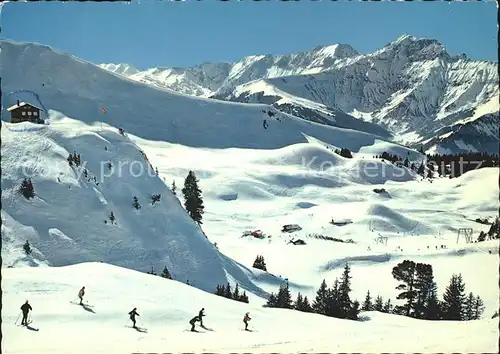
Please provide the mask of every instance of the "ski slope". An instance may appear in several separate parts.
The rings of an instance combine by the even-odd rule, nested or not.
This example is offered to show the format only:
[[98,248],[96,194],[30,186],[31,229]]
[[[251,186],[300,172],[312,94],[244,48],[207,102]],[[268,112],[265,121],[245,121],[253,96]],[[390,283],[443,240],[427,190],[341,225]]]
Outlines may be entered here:
[[[498,215],[498,168],[475,170],[455,179],[424,180],[411,171],[373,157],[385,151],[419,163],[423,157],[416,151],[367,133],[317,124],[273,110],[270,106],[233,103],[193,97],[137,83],[45,46],[2,41],[2,91],[35,90],[48,110],[50,125],[2,123],[2,204],[3,318],[4,350],[9,353],[84,353],[190,351],[352,351],[491,352],[496,348],[497,324],[489,319],[498,307],[498,241],[469,244],[456,240],[458,228],[472,227],[475,237],[490,227],[471,220]],[[377,313],[366,313],[371,321],[355,322],[286,310],[261,308],[265,298],[287,278],[294,298],[298,291],[312,300],[323,278],[330,286],[348,261],[352,267],[352,298],[362,301],[367,290],[397,303],[392,268],[405,259],[432,264],[440,297],[452,274],[462,272],[467,289],[482,297],[486,305],[483,319],[466,323],[430,322]],[[174,179],[179,192],[190,169],[198,176],[206,208],[201,228],[190,219],[182,208],[182,198],[168,191]],[[32,327],[40,330],[27,342],[14,324],[20,305],[28,298],[34,307]],[[211,295],[217,284],[229,282],[248,292],[251,304],[243,304]],[[207,310],[206,324],[216,331],[199,334],[181,332],[202,306]],[[28,202],[14,191],[27,173],[33,180],[36,196]],[[69,303],[84,284],[95,314]],[[137,307],[147,334],[125,327],[131,308]],[[76,149],[89,173],[88,179],[68,165],[66,157]],[[255,333],[240,332],[242,316],[250,310]],[[158,273],[167,266],[175,281],[144,274],[153,266]],[[264,255],[269,272],[251,268],[256,255]],[[241,237],[244,231],[260,229],[268,236],[264,239]],[[283,224],[299,224],[303,229],[290,235],[281,232]],[[335,149],[348,148],[354,153],[350,160],[333,153]],[[313,233],[355,242],[343,243],[313,238]],[[34,251],[29,257],[23,253],[22,244],[28,239]],[[8,107],[19,95],[3,96],[2,108]],[[103,223],[111,211],[116,215],[116,226]],[[292,238],[302,238],[307,245],[297,246],[287,243]],[[161,193],[161,202],[151,206],[150,195]],[[331,220],[352,220],[345,226],[330,225]],[[134,194],[143,207],[138,211],[132,208]],[[387,237],[388,245],[376,244],[377,236]],[[118,127],[125,129],[125,137],[118,133]],[[64,323],[64,342],[59,338]],[[373,192],[384,187],[385,193]]]
[[[209,294],[184,284],[105,264],[89,263],[57,268],[3,269],[3,310],[2,317],[3,353],[43,354],[56,352],[69,354],[135,352],[145,353],[176,352],[235,352],[286,351],[291,353],[324,351],[331,352],[495,352],[497,347],[498,326],[496,320],[483,320],[468,322],[451,322],[421,321],[399,316],[370,312],[364,313],[365,322],[336,319],[314,314],[307,314],[292,310],[263,308],[252,296],[248,305]],[[32,322],[26,329],[15,325],[19,309],[27,296],[33,308],[31,315]],[[204,325],[212,331],[197,327],[200,333],[189,332],[189,320],[205,307]],[[127,313],[137,306],[139,331],[132,328]],[[87,287],[84,301],[88,306],[74,305],[77,293],[83,284]],[[242,318],[246,312],[250,312],[249,332],[245,332]]]

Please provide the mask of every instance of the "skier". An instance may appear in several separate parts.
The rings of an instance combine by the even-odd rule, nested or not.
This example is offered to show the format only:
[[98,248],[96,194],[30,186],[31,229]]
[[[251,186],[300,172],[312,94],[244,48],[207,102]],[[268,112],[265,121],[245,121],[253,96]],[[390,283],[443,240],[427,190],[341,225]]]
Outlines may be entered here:
[[247,312],[244,317],[243,321],[245,324],[245,330],[248,330],[248,321],[252,319],[249,316],[249,312]]
[[28,325],[27,320],[28,314],[31,309],[32,312],[32,308],[31,306],[28,302],[28,300],[26,300],[25,304],[24,304],[19,308],[22,310],[23,316],[21,323],[21,325],[25,325],[26,326]]
[[267,129],[268,125],[267,126],[267,122],[265,118],[263,121],[263,128],[266,129]]
[[85,286],[83,286],[80,290],[78,294],[79,300],[80,298],[80,305],[83,305],[83,297],[85,293]]
[[195,322],[200,321],[200,318],[197,316],[194,317],[188,322],[192,325],[191,330],[191,331],[195,332]]
[[203,323],[202,317],[207,316],[204,313],[204,312],[205,311],[203,307],[199,312],[198,317],[200,322],[200,326],[204,327],[202,326],[204,326]]
[[136,312],[137,308],[135,308],[127,314],[131,315],[130,316],[131,321],[132,319],[133,324],[133,328],[136,328],[136,321],[135,316],[141,316]]

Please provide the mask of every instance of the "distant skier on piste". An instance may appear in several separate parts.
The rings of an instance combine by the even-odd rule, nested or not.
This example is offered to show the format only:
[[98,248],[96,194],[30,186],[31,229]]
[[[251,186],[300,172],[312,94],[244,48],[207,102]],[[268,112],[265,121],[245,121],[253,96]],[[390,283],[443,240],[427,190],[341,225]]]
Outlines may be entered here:
[[200,321],[200,320],[199,316],[196,316],[192,318],[189,322],[190,323],[192,327],[191,326],[191,331],[195,332],[195,322]]
[[199,312],[198,317],[200,322],[200,326],[203,327],[204,327],[202,317],[207,316],[204,313],[204,308],[202,308]]
[[127,314],[131,315],[130,316],[131,321],[132,319],[133,324],[133,328],[136,328],[136,321],[135,316],[141,316],[136,312],[137,308],[135,308]]
[[83,297],[85,293],[85,286],[83,286],[80,290],[78,294],[79,300],[80,298],[80,305],[83,305]]
[[247,312],[244,317],[243,320],[243,321],[245,324],[245,330],[248,330],[248,321],[252,319],[249,316],[249,312]]
[[32,312],[32,308],[31,306],[28,302],[28,300],[26,300],[26,301],[20,308],[22,311],[23,317],[21,323],[21,325],[23,325],[27,326],[28,324],[27,320],[28,314],[31,309]]

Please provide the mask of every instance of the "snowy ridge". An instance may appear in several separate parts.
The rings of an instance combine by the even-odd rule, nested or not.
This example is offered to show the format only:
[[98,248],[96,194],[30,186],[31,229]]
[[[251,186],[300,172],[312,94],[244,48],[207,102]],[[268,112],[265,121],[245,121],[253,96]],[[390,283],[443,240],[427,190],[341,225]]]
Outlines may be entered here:
[[[451,126],[471,116],[476,108],[489,102],[499,100],[497,63],[470,60],[464,55],[451,57],[441,43],[435,40],[404,35],[373,53],[360,54],[347,45],[336,45],[319,47],[307,52],[285,55],[252,55],[232,64],[227,72],[220,70],[216,80],[210,85],[185,75],[182,70],[174,77],[170,68],[168,79],[159,76],[146,82],[163,87],[168,87],[181,92],[206,97],[212,92],[214,98],[242,102],[271,103],[286,100],[287,104],[276,103],[276,107],[286,112],[293,111],[302,118],[326,124],[336,124],[317,109],[312,109],[304,100],[320,104],[330,110],[349,117],[342,126],[373,133],[373,128],[355,125],[351,115],[390,130],[398,142],[417,146],[439,135],[438,131]],[[470,149],[480,150],[482,145],[471,144]],[[494,143],[487,136],[483,146]],[[456,147],[455,152],[463,151]]]

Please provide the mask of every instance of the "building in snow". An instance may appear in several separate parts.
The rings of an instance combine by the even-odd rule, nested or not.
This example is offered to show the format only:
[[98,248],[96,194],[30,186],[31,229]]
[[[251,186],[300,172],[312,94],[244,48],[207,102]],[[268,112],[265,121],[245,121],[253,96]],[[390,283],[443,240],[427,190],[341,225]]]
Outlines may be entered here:
[[40,117],[40,108],[29,103],[25,102],[20,102],[17,99],[17,104],[12,106],[7,109],[11,114],[11,123],[17,123],[27,121],[34,123],[43,123]]

